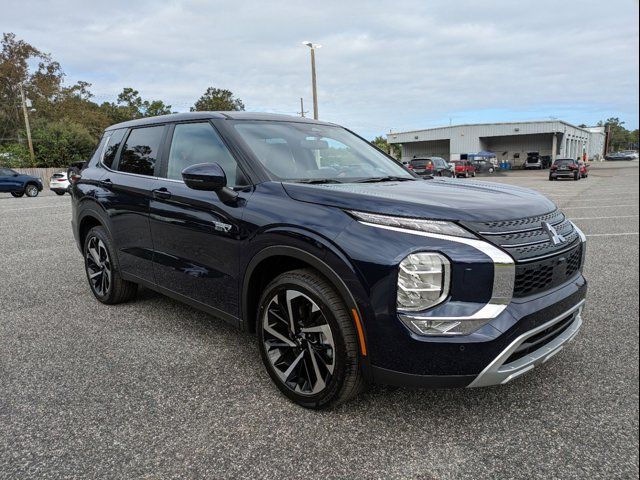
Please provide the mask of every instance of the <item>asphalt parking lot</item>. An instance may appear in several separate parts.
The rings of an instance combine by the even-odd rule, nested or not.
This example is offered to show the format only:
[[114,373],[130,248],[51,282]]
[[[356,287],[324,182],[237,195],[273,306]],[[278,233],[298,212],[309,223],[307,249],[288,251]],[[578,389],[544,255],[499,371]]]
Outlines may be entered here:
[[552,198],[590,237],[585,275],[591,283],[582,331],[555,359],[505,386],[470,390],[411,390],[375,387],[353,402],[333,411],[315,412],[296,407],[279,394],[262,368],[254,338],[212,317],[144,289],[136,302],[109,308],[98,303],[90,293],[70,227],[70,199],[45,192],[33,200],[0,194],[0,478],[135,478],[203,477],[222,478],[638,478],[638,203],[639,171],[637,162],[595,165],[588,180],[549,182],[544,171],[516,172],[487,179],[537,189]]

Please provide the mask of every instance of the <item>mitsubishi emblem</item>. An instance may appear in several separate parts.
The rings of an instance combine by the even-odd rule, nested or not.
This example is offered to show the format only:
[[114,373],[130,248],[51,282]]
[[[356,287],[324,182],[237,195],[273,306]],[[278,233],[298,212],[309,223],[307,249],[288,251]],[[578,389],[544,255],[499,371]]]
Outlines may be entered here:
[[546,222],[542,222],[542,228],[546,231],[550,238],[553,245],[559,245],[566,242],[566,238],[562,235],[558,233],[556,229],[553,226]]

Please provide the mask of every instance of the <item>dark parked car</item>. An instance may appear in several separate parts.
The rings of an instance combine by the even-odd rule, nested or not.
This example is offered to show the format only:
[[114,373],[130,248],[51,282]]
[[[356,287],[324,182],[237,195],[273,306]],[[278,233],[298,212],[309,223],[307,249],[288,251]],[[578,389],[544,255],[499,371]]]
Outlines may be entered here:
[[408,169],[421,176],[440,176],[453,177],[453,172],[451,167],[442,157],[427,157],[425,158],[416,158],[411,160],[408,166]]
[[18,173],[11,169],[0,167],[0,192],[6,192],[15,197],[21,197],[26,194],[29,197],[36,197],[43,188],[43,184],[40,178],[34,176]]
[[475,159],[470,161],[475,169],[476,173],[494,173],[495,169],[494,164],[490,161],[486,159]]
[[587,284],[582,274],[586,237],[550,200],[535,192],[506,185],[453,183],[441,178],[421,180],[365,140],[339,126],[303,118],[241,112],[196,112],[135,120],[108,128],[88,165],[72,184],[72,225],[93,296],[107,305],[134,299],[139,284],[203,310],[255,334],[265,368],[278,388],[290,399],[308,408],[321,408],[347,401],[371,382],[428,387],[476,387],[506,383],[553,357],[579,331]]
[[569,158],[561,158],[556,160],[550,169],[549,176],[549,180],[552,181],[562,178],[568,178],[577,181],[588,175],[586,168],[580,165],[581,161]]

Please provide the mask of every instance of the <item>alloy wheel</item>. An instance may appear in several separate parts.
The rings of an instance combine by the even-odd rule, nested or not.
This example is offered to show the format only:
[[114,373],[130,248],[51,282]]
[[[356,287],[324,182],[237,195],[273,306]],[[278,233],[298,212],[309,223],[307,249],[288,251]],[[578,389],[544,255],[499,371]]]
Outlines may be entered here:
[[92,237],[87,244],[86,259],[86,263],[87,273],[91,286],[98,296],[103,297],[107,295],[111,286],[112,271],[111,267],[111,263],[107,249],[103,241],[96,237]]
[[37,196],[38,192],[38,188],[33,185],[29,185],[26,189],[26,193],[28,197],[33,197]]
[[262,317],[263,341],[270,365],[282,383],[297,394],[306,395],[314,395],[320,393],[330,381],[334,372],[336,351],[334,340],[330,325],[318,305],[310,298],[299,290],[285,289],[275,294],[268,303]]

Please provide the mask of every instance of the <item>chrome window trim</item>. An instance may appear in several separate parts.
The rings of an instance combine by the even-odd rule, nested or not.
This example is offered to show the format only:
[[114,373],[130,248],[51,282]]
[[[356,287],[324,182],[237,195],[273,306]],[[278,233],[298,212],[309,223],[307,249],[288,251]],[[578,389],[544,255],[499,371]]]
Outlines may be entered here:
[[491,300],[472,315],[456,317],[442,317],[399,313],[400,317],[406,319],[446,321],[489,320],[495,318],[505,310],[512,299],[515,285],[515,261],[510,255],[484,240],[438,234],[406,229],[384,225],[380,225],[362,221],[357,221],[364,225],[399,232],[464,244],[472,247],[491,258],[494,265],[494,277]]

